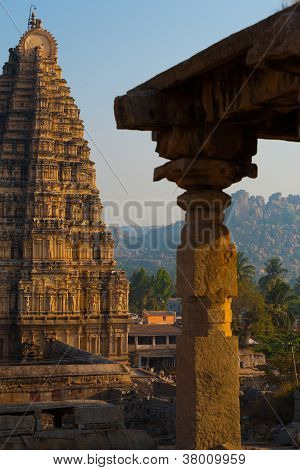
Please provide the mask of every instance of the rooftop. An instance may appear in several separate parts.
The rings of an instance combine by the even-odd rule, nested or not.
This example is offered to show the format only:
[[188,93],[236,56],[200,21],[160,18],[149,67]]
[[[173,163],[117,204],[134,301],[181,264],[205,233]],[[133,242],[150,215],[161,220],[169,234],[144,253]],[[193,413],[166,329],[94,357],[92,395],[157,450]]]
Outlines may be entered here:
[[174,316],[176,312],[164,311],[144,311],[143,314],[143,316],[150,316],[148,315],[155,316]]
[[130,325],[129,336],[156,336],[163,335],[161,336],[170,335],[175,336],[182,334],[182,328],[176,325],[168,325],[146,324],[139,324],[137,325]]

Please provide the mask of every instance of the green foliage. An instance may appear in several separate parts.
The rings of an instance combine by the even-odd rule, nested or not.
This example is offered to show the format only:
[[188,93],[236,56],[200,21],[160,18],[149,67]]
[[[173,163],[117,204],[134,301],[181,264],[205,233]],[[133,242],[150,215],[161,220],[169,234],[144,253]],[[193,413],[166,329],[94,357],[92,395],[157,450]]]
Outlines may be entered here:
[[269,280],[265,287],[265,296],[267,304],[272,304],[276,306],[280,306],[285,305],[294,298],[294,295],[291,287],[285,282],[278,278],[274,278]]
[[299,319],[300,319],[300,296],[295,296],[295,298],[291,299],[288,303],[288,308],[289,314],[294,320]]
[[142,267],[133,273],[130,280],[130,286],[129,305],[130,311],[134,312],[138,312],[143,310],[146,306],[148,293],[150,286],[150,281],[148,276],[146,272]]
[[265,269],[266,275],[259,280],[259,287],[265,299],[267,311],[272,321],[275,328],[285,331],[290,331],[294,325],[295,319],[294,311],[295,307],[292,303],[297,297],[292,287],[284,281],[284,277],[287,275],[287,271],[283,266],[281,261],[279,258],[273,257],[265,263]]
[[157,271],[156,275],[150,275],[142,268],[141,268],[133,272],[130,281],[130,286],[129,305],[130,311],[137,313],[142,312],[143,309],[148,309],[157,310],[165,308],[168,299],[172,294],[174,289],[170,275],[165,269],[161,268]]
[[278,333],[272,336],[258,336],[259,345],[257,349],[265,354],[266,356],[270,371],[279,373],[285,380],[288,378],[290,382],[296,384],[297,380],[295,370],[299,371],[300,365],[300,336],[292,332],[286,333]]
[[255,268],[253,265],[249,264],[249,260],[245,255],[243,252],[238,252],[237,255],[237,277],[239,282],[248,281],[252,281],[255,276]]
[[295,350],[299,349],[300,345],[300,336],[296,334],[291,332],[292,333],[279,333],[271,337],[265,336],[259,336],[260,341],[260,345],[259,350],[265,353],[268,358],[270,358],[288,353],[288,354],[292,351],[292,347]]
[[249,265],[247,257],[242,253],[238,253],[237,266],[238,288],[238,296],[232,300],[233,322],[233,332],[239,336],[241,345],[247,346],[249,338],[266,337],[272,338],[281,334],[285,335],[294,334],[293,329],[296,318],[300,318],[300,281],[298,277],[293,286],[289,285],[284,279],[287,275],[287,271],[279,258],[274,257],[268,260],[265,264],[265,269],[266,275],[259,280],[257,285],[255,284],[253,267]]
[[264,268],[266,275],[262,277],[259,281],[259,285],[262,291],[265,292],[268,288],[269,284],[277,280],[283,280],[287,273],[287,270],[283,267],[282,262],[279,257],[273,257],[267,261]]
[[149,295],[149,304],[148,308],[156,310],[161,309],[165,309],[167,301],[170,297],[172,295],[173,289],[172,281],[168,272],[164,269],[160,268],[156,273],[156,277],[152,276],[151,279],[151,287]]
[[254,335],[257,333],[270,333],[272,329],[272,325],[266,315],[265,306],[265,299],[253,282],[245,280],[238,283],[238,296],[234,298],[232,303],[233,319],[233,327],[234,333],[238,335],[243,346],[246,346],[250,336]]

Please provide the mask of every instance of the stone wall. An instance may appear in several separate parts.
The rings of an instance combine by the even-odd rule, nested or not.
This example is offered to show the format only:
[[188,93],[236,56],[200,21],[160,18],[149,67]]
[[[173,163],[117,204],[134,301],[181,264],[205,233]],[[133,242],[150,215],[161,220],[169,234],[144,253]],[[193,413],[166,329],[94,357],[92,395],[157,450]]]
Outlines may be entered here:
[[113,364],[72,364],[48,365],[44,364],[9,366],[0,366],[0,400],[2,404],[7,403],[17,403],[47,401],[54,401],[75,399],[98,398],[99,393],[109,388],[130,388],[131,384],[131,378],[128,370],[126,366],[112,363]]
[[153,437],[161,439],[167,436],[175,436],[175,427],[176,407],[175,400],[171,399],[151,397],[147,398],[142,398],[131,392],[128,398],[122,402],[124,406],[124,411],[125,423],[127,427],[137,427],[145,430]]
[[61,402],[56,405],[51,403],[31,404],[26,404],[22,406],[2,406],[0,410],[0,448],[5,449],[23,450],[28,449],[35,450],[50,449],[56,450],[65,449],[93,449],[97,450],[104,449],[155,449],[154,442],[144,431],[126,430],[123,423],[123,408],[101,401],[86,401],[84,402]]

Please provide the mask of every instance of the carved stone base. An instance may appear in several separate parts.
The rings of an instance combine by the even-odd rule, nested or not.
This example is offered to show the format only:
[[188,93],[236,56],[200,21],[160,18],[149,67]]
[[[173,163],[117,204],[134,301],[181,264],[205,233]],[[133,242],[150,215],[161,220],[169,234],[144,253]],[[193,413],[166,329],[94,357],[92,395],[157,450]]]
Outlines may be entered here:
[[241,445],[240,438],[239,413],[239,380],[238,376],[239,368],[237,337],[225,337],[222,332],[215,332],[207,337],[193,337],[185,334],[178,338],[177,349],[177,412],[176,424],[177,434],[177,449],[239,449]]

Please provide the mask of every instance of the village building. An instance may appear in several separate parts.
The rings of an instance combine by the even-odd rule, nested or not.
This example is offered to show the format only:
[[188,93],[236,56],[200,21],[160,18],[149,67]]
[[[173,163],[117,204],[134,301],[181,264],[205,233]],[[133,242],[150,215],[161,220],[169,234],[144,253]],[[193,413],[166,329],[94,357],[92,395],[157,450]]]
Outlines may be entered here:
[[181,328],[174,324],[135,324],[130,326],[128,341],[129,355],[131,364],[137,367],[152,368],[156,371],[159,371],[165,369],[170,369],[174,370],[176,365],[176,344],[177,338],[182,332]]
[[176,323],[176,312],[171,312],[163,310],[164,311],[150,311],[144,310],[142,313],[142,317],[143,323],[149,324],[166,325],[171,325]]

